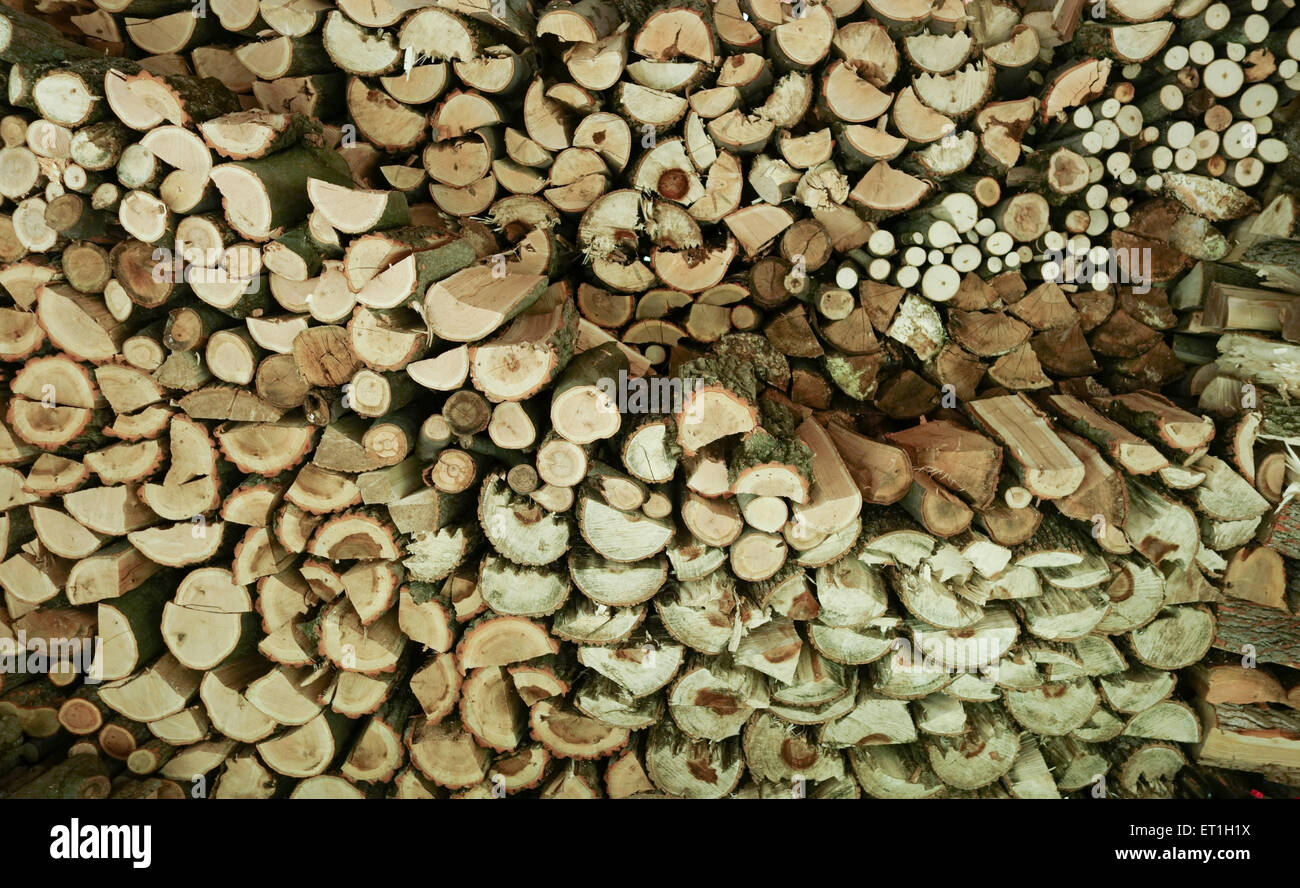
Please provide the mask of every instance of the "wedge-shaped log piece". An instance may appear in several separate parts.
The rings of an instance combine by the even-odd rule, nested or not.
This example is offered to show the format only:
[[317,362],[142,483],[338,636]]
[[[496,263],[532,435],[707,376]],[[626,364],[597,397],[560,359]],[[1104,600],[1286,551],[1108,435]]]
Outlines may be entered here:
[[913,467],[929,474],[940,483],[961,496],[978,509],[990,504],[997,491],[998,478],[1002,460],[1002,449],[981,435],[943,420],[923,424],[887,435],[889,441],[907,452]]
[[254,160],[230,162],[213,167],[211,174],[212,182],[221,193],[228,223],[238,232],[253,240],[267,240],[306,218],[312,207],[305,185],[313,178],[343,186],[351,185],[351,177],[341,156],[329,151],[301,145]]
[[848,748],[889,744],[906,744],[917,740],[917,731],[906,702],[880,696],[865,686],[860,685],[853,709],[847,714],[825,724],[819,731],[818,740],[822,745]]
[[1200,546],[1200,536],[1198,524],[1192,511],[1159,491],[1155,487],[1134,479],[1128,479],[1129,510],[1124,532],[1136,549],[1157,565],[1172,564],[1188,565],[1192,563]]
[[80,559],[90,555],[103,545],[107,537],[86,528],[62,511],[43,506],[32,505],[29,510],[32,526],[44,547],[59,557],[71,559]]
[[1173,744],[1155,741],[1144,741],[1127,738],[1111,743],[1104,753],[1116,767],[1121,789],[1128,797],[1149,798],[1169,797],[1176,774],[1188,763],[1183,753]]
[[463,677],[457,667],[456,657],[448,652],[433,656],[413,673],[410,679],[410,689],[429,723],[434,724],[440,722],[455,710],[460,697]]
[[428,582],[440,581],[457,569],[478,543],[481,538],[481,529],[477,522],[467,524],[447,524],[435,531],[415,530],[405,542],[407,555],[404,564],[411,579]]
[[643,603],[653,598],[667,580],[669,563],[663,555],[631,562],[620,562],[609,560],[587,548],[575,548],[569,551],[567,563],[571,580],[580,592],[597,603],[612,607],[620,607]]
[[819,606],[817,617],[819,623],[829,628],[854,628],[865,627],[885,613],[888,603],[883,573],[877,568],[869,566],[852,554],[817,569],[815,577],[816,599]]
[[987,609],[978,621],[964,628],[939,630],[921,621],[908,621],[907,629],[911,638],[913,660],[927,665],[935,664],[952,672],[984,675],[990,672],[1010,649],[1019,635],[1019,626],[1009,610],[1003,607],[994,606]]
[[928,753],[917,744],[894,745],[860,745],[848,753],[849,762],[864,791],[875,798],[890,799],[908,799],[931,798],[942,794],[947,787],[930,766]]
[[917,98],[926,106],[944,115],[955,118],[964,117],[981,107],[992,91],[994,74],[994,68],[983,60],[969,65],[954,73],[945,75],[922,73],[914,78],[913,85]]
[[328,518],[318,526],[308,546],[308,553],[334,561],[344,559],[396,559],[401,557],[403,545],[395,528],[374,509],[340,513]]
[[795,779],[815,782],[843,777],[845,768],[842,754],[836,748],[815,742],[807,734],[791,736],[788,724],[770,713],[762,712],[754,715],[745,726],[742,742],[746,764],[754,778],[774,783],[790,785]]
[[97,607],[97,624],[103,640],[91,668],[91,673],[104,681],[114,681],[126,678],[165,650],[158,628],[163,608],[172,591],[166,577],[156,577],[125,595],[112,600],[101,601]]
[[968,729],[966,733],[956,738],[934,737],[925,742],[926,753],[931,767],[940,780],[952,788],[971,790],[986,786],[1004,775],[1011,769],[1019,750],[1019,738],[1015,729],[996,704],[971,704],[966,706]]
[[807,503],[795,504],[792,509],[794,521],[803,525],[815,532],[830,534],[840,531],[857,519],[862,507],[862,493],[841,456],[831,436],[822,425],[811,419],[805,419],[795,431],[813,453],[812,468],[813,482]]
[[515,749],[524,738],[527,720],[526,707],[515,691],[506,670],[500,667],[485,667],[473,671],[466,677],[461,689],[459,708],[461,722],[479,744],[497,752],[505,752]]
[[543,624],[517,617],[496,617],[476,621],[463,634],[457,648],[457,659],[463,668],[469,669],[493,665],[508,665],[559,653],[560,643],[551,636]]
[[931,188],[927,183],[898,170],[891,168],[887,162],[882,161],[871,167],[850,193],[850,199],[866,208],[870,212],[883,216],[891,215],[915,208],[929,195]]
[[645,619],[647,610],[644,606],[635,606],[613,610],[593,603],[584,597],[571,597],[565,605],[554,617],[551,626],[551,631],[558,639],[579,645],[603,645],[620,644],[626,642]]
[[289,777],[307,778],[322,774],[341,750],[351,727],[351,721],[326,709],[302,726],[295,727],[276,737],[256,744],[260,756],[272,770]]
[[1166,608],[1155,620],[1128,634],[1134,655],[1144,664],[1158,669],[1173,670],[1184,668],[1202,659],[1215,639],[1215,619],[1208,609],[1200,606],[1183,605]]
[[1139,713],[1153,707],[1170,696],[1177,681],[1176,674],[1139,665],[1123,672],[1100,677],[1098,684],[1107,704],[1117,712],[1126,714]]
[[573,681],[577,674],[575,662],[566,656],[559,657],[547,655],[530,663],[511,665],[508,670],[516,690],[527,705],[531,705],[542,699],[566,695],[571,689]]
[[941,629],[965,629],[978,623],[984,616],[983,608],[959,596],[927,572],[913,572],[890,568],[888,572],[891,586],[910,612],[927,623]]
[[654,272],[663,283],[672,288],[687,293],[698,293],[716,286],[724,279],[739,248],[735,238],[729,236],[722,246],[697,245],[688,250],[679,250],[657,247],[652,251],[651,260]]
[[549,312],[518,316],[496,339],[469,349],[469,368],[475,387],[493,402],[520,401],[533,396],[554,380],[572,356],[577,334],[577,313],[571,300],[567,300]]
[[423,314],[433,333],[441,338],[454,342],[471,342],[488,336],[507,321],[526,309],[541,295],[547,283],[545,278],[537,275],[507,274],[502,277],[495,276],[490,266],[476,266],[458,272],[432,285],[424,296]]
[[484,600],[495,613],[512,616],[544,616],[555,612],[561,608],[569,595],[568,575],[560,571],[520,566],[496,555],[490,554],[485,556],[480,567],[478,585]]
[[505,473],[495,472],[484,479],[479,493],[479,518],[488,539],[497,551],[519,565],[549,565],[564,555],[570,544],[569,525],[562,515],[550,513],[536,503],[520,497],[508,488]]
[[1145,391],[1097,399],[1093,402],[1101,411],[1154,444],[1163,451],[1172,456],[1191,454],[1208,446],[1215,435],[1215,425],[1208,417],[1198,416],[1180,408],[1163,396]]
[[353,188],[322,179],[308,178],[306,182],[307,194],[313,206],[333,228],[345,233],[358,234],[410,224],[410,215],[405,196],[398,191],[377,191]]
[[322,710],[320,698],[327,689],[331,681],[330,671],[303,667],[298,668],[282,666],[267,672],[250,682],[243,691],[244,699],[278,724],[296,726],[306,724]]
[[1045,498],[1054,498],[1074,493],[1082,483],[1086,474],[1084,465],[1057,436],[1042,414],[1022,395],[1007,395],[973,401],[968,408],[979,423],[1005,445],[1017,475],[1033,495]]
[[727,569],[715,569],[704,577],[676,582],[655,599],[655,609],[664,627],[674,638],[692,648],[706,654],[716,655],[725,650],[733,635],[734,613],[737,603],[734,580]]
[[878,505],[886,505],[896,502],[904,496],[911,485],[912,467],[905,451],[900,448],[888,445],[859,434],[836,422],[827,424],[827,430],[848,470],[861,491],[865,502]]
[[247,743],[256,743],[269,737],[278,727],[278,723],[250,703],[244,692],[251,679],[266,673],[267,661],[255,655],[236,658],[206,673],[200,685],[199,695],[215,729],[229,738]]
[[1268,501],[1256,491],[1254,487],[1225,461],[1207,454],[1192,465],[1205,473],[1205,479],[1191,491],[1191,497],[1199,511],[1218,521],[1241,521],[1257,518],[1269,509]]
[[897,617],[884,616],[874,620],[866,626],[855,628],[829,627],[816,620],[809,624],[808,638],[811,644],[827,659],[847,665],[864,665],[879,660],[895,649],[895,626],[899,621]]
[[174,598],[163,610],[161,631],[168,648],[179,661],[193,669],[210,670],[233,655],[250,650],[256,645],[259,621],[253,610],[252,598],[245,587],[234,582],[232,574],[223,568],[205,567],[192,571],[182,580]]
[[238,423],[225,425],[217,429],[215,434],[223,455],[242,472],[272,477],[299,464],[312,452],[316,437],[317,427],[303,423],[286,421],[273,423]]
[[630,732],[626,729],[612,727],[580,714],[563,702],[542,699],[531,708],[529,718],[530,732],[533,739],[541,743],[551,752],[560,757],[578,760],[605,758],[626,745],[630,738]]
[[658,789],[671,796],[687,798],[721,798],[734,791],[738,785],[745,767],[739,737],[719,742],[694,741],[680,731],[670,719],[663,719],[651,729],[646,750],[647,774]]
[[1039,688],[1027,690],[1008,690],[1005,695],[1007,708],[1013,718],[1025,729],[1041,736],[1061,736],[1071,733],[1086,722],[1098,706],[1099,696],[1091,681],[1086,678],[1079,678],[1072,681],[1048,683]]
[[1099,412],[1087,403],[1071,395],[1054,394],[1047,397],[1044,403],[1049,412],[1063,425],[1100,447],[1105,455],[1120,465],[1126,472],[1136,475],[1150,474],[1168,466],[1169,462],[1155,447],[1123,426]]
[[1059,438],[1085,466],[1085,479],[1076,491],[1055,501],[1056,506],[1065,516],[1093,524],[1093,537],[1105,551],[1115,554],[1125,554],[1132,549],[1122,530],[1127,517],[1128,499],[1124,478],[1103,459],[1095,447],[1082,438],[1065,431],[1058,431]]
[[369,626],[365,626],[347,598],[341,598],[326,607],[319,616],[319,652],[330,659],[337,668],[372,676],[393,672],[397,667],[407,640],[398,627],[397,611],[391,610]]
[[716,741],[739,735],[750,715],[768,703],[767,685],[760,674],[748,668],[732,666],[723,661],[705,661],[700,657],[679,677],[668,696],[669,709],[678,725],[687,735],[697,739]]
[[109,487],[84,488],[66,494],[63,499],[63,506],[69,515],[90,531],[110,536],[119,536],[151,526],[158,522],[158,516],[139,498],[139,488],[134,485],[117,485]]
[[147,481],[141,491],[141,499],[162,517],[174,521],[187,520],[215,509],[220,501],[217,473],[217,454],[215,445],[208,431],[202,424],[183,416],[174,416],[169,427],[169,446],[171,453],[171,463],[161,483]]
[[792,621],[787,618],[778,618],[748,629],[743,635],[734,655],[736,663],[756,670],[788,684],[793,682],[803,644]]
[[153,722],[181,712],[198,691],[203,673],[185,667],[171,653],[165,653],[144,670],[122,681],[105,684],[100,691],[100,698],[108,707],[134,721]]
[[1097,627],[1097,631],[1110,634],[1126,632],[1144,625],[1156,616],[1164,602],[1165,579],[1157,567],[1143,560],[1128,558],[1118,561],[1119,569],[1104,587],[1105,592],[1110,601],[1110,609]]
[[1105,89],[1113,62],[1109,59],[1085,59],[1071,65],[1053,77],[1044,90],[1040,110],[1042,123],[1047,123],[1068,109],[1087,102],[1101,93]]
[[641,513],[623,511],[613,508],[595,497],[580,495],[578,505],[577,518],[581,534],[591,548],[604,557],[615,562],[633,562],[654,556],[663,550],[673,533],[672,525],[661,519],[654,519]]

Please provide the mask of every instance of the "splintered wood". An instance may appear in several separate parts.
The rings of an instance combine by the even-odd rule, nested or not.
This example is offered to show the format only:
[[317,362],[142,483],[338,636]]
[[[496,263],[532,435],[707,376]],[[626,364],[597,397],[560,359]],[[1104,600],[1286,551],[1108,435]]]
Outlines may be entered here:
[[0,797],[184,797],[200,775],[215,797],[1171,797],[1300,787],[1300,596],[1290,574],[1300,551],[1300,160],[1300,16],[1291,2],[916,0],[209,1],[47,0],[35,15],[0,5],[0,382]]

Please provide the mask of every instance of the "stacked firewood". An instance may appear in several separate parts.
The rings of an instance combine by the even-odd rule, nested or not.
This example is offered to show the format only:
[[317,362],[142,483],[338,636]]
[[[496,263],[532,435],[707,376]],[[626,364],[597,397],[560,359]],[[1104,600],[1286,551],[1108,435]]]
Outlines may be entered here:
[[938,797],[1174,796],[1189,760],[1300,786],[1300,601],[1287,573],[1300,552],[1300,309],[1299,14],[1286,1],[1110,0],[1105,4],[995,0],[554,0],[338,0],[43,0],[28,12],[0,5],[0,60],[10,88],[0,119],[0,376],[6,384],[0,440],[0,795],[79,797]]

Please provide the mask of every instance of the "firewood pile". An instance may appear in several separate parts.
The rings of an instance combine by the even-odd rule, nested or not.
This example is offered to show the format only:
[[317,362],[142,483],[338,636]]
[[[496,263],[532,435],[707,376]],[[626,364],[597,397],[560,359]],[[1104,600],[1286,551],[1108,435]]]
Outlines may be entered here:
[[6,0],[0,11],[0,67],[9,87],[0,122],[0,588],[0,797],[1165,797],[1190,794],[1217,768],[1300,787],[1300,528],[1300,196],[1300,16],[1291,0],[794,0],[336,0]]

